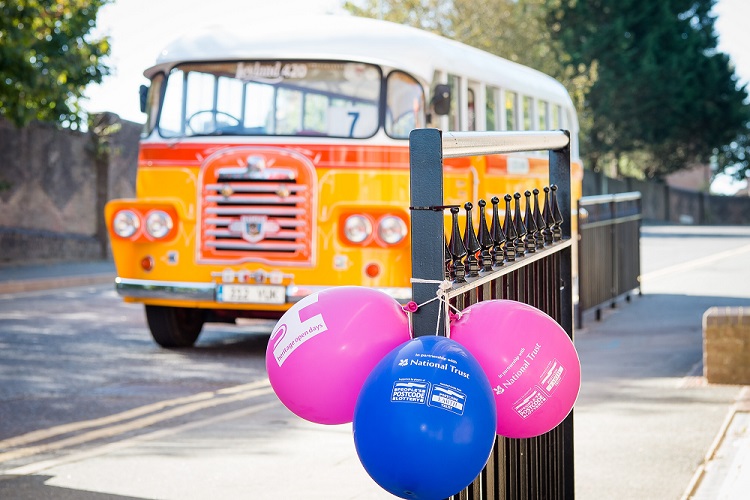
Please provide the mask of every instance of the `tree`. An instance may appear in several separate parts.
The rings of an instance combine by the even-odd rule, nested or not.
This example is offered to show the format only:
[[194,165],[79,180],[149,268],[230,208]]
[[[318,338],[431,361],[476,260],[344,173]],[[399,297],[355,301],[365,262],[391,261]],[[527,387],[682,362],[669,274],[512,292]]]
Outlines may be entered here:
[[750,180],[750,124],[747,124],[745,130],[741,133],[730,143],[722,146],[715,150],[715,158],[716,162],[714,166],[715,175],[719,173],[724,173],[739,181],[747,179]]
[[580,74],[596,66],[596,77],[586,95],[584,106],[578,109],[588,127],[582,131],[582,149],[590,167],[599,169],[612,164],[619,173],[623,166],[637,158],[640,164],[635,166],[647,177],[662,177],[671,172],[709,161],[713,155],[747,131],[750,110],[745,103],[747,92],[744,86],[739,86],[728,56],[718,51],[712,11],[715,0],[549,0],[548,20],[553,38],[560,42],[567,56],[568,69]]
[[83,119],[79,102],[88,83],[99,83],[111,71],[104,61],[110,52],[108,37],[92,38],[90,32],[95,25],[98,9],[113,0],[0,0],[0,106],[0,114],[19,127],[23,126],[33,120],[56,123],[76,130],[81,124]]

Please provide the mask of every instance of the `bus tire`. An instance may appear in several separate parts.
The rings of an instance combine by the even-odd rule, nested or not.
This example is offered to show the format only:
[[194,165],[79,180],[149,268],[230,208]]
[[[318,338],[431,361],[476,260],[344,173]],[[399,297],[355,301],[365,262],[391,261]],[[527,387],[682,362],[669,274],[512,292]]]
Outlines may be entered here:
[[152,336],[156,343],[165,348],[176,348],[193,347],[202,329],[205,319],[202,309],[146,305],[145,309],[147,322]]

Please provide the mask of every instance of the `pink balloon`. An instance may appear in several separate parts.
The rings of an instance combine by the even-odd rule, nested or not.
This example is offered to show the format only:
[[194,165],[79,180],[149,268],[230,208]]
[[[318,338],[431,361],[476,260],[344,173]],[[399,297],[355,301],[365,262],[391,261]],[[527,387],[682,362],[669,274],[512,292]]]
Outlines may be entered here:
[[494,392],[497,411],[497,435],[513,438],[528,438],[546,433],[561,423],[573,408],[579,392],[581,379],[579,358],[572,342],[562,327],[543,311],[526,304],[509,300],[489,300],[474,304],[463,310],[459,318],[452,319],[450,337],[465,347],[479,362],[489,379]]
[[326,289],[308,296],[290,308],[277,323],[270,338],[266,353],[266,367],[272,387],[283,404],[299,417],[320,424],[339,424],[352,422],[356,400],[366,378],[378,362],[393,349],[411,339],[408,317],[398,302],[383,292],[369,288],[349,286]]

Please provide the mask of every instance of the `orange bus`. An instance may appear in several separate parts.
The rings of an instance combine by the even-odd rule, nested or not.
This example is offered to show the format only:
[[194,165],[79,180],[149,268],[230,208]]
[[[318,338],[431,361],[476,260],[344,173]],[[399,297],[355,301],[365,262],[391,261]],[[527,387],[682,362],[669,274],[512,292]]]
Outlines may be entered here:
[[[205,322],[234,322],[239,318],[277,318],[300,298],[330,286],[351,285],[374,287],[405,303],[411,296],[408,133],[413,129],[427,126],[449,131],[569,129],[574,162],[573,197],[580,197],[581,172],[578,151],[576,113],[565,87],[547,75],[471,47],[417,29],[382,21],[346,16],[325,16],[300,19],[259,19],[234,29],[229,27],[192,31],[168,45],[145,73],[151,84],[141,89],[141,105],[147,117],[140,144],[135,198],[109,201],[105,212],[117,274],[116,290],[125,300],[144,304],[149,327],[155,342],[165,347],[193,346]],[[531,153],[446,160],[445,204],[461,204],[547,184],[547,155]]]

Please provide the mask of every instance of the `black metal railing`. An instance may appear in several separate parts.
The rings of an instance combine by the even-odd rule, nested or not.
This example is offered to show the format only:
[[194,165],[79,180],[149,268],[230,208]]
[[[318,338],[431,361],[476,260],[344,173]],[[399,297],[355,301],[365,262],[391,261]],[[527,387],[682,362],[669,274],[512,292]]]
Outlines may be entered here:
[[624,297],[629,302],[631,292],[636,289],[640,292],[640,251],[641,195],[638,191],[613,195],[590,196],[581,198],[578,204],[578,224],[580,237],[578,247],[579,305],[577,313],[577,326],[583,326],[583,312],[594,309],[597,320],[601,319],[602,308],[607,305],[614,308],[619,297]]
[[[482,300],[499,299],[517,300],[539,308],[557,321],[573,339],[571,220],[561,214],[571,214],[569,136],[564,132],[506,132],[442,133],[434,129],[420,129],[412,132],[410,139],[412,238],[413,296],[417,304],[425,304],[413,314],[414,336],[445,334],[448,317],[436,301],[428,302],[437,295],[439,281],[451,281],[451,289],[444,294],[459,310]],[[458,499],[574,499],[573,411],[551,432],[533,438],[517,439],[498,437],[491,455],[484,469],[471,485],[453,498]],[[549,149],[549,186],[490,200],[490,214],[486,200],[478,200],[479,222],[475,230],[473,216],[474,205],[470,202],[461,207],[443,205],[443,158]],[[445,238],[443,210],[451,210],[450,238]],[[462,207],[465,211],[463,234],[459,222]]]

